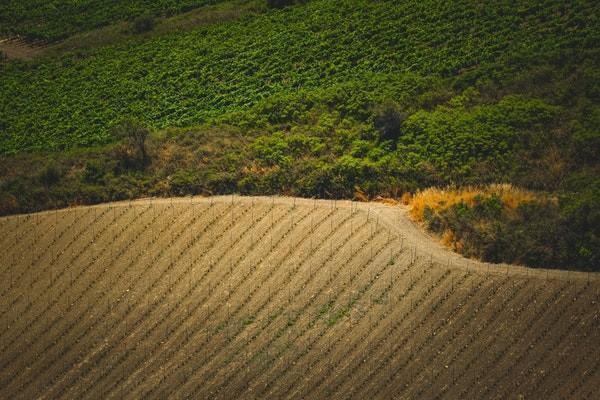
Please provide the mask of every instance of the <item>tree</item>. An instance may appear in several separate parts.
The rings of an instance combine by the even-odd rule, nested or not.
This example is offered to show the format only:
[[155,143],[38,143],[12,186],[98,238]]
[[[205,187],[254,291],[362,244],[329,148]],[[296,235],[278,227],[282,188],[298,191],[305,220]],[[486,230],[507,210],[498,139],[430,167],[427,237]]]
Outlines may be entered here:
[[145,15],[147,16],[142,16],[134,20],[133,23],[132,27],[133,33],[137,34],[141,34],[147,32],[148,32],[154,29],[154,19],[150,16]]
[[380,140],[385,141],[390,140],[395,143],[402,134],[402,125],[407,116],[406,114],[399,110],[398,106],[393,101],[387,101],[375,107],[374,112],[374,125],[380,135]]
[[271,8],[282,8],[296,4],[304,3],[308,0],[267,0],[267,6]]
[[147,126],[137,121],[131,120],[126,120],[113,128],[113,136],[114,136],[122,141],[122,146],[118,150],[118,158],[124,163],[126,168],[129,168],[133,166],[142,167],[148,166],[149,158],[146,145],[146,141],[150,133],[150,131]]

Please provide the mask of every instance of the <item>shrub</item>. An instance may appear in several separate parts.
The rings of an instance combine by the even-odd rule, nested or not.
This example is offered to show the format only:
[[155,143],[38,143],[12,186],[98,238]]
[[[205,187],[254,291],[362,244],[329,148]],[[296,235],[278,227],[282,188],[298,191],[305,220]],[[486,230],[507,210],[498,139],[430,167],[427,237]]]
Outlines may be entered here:
[[583,193],[570,193],[558,201],[514,189],[494,192],[489,189],[485,190],[444,191],[432,189],[417,194],[413,203],[413,216],[423,221],[429,229],[441,235],[443,242],[465,255],[491,262],[506,262],[538,267],[551,267],[574,268],[582,270],[597,270],[600,259],[600,233],[598,227],[600,223],[600,191],[593,189]]
[[105,169],[103,164],[96,160],[89,160],[86,164],[83,176],[84,181],[87,183],[102,183],[104,174],[105,174]]
[[115,137],[121,140],[121,145],[116,147],[115,157],[125,169],[138,168],[142,169],[147,166],[150,160],[147,152],[146,141],[150,133],[150,129],[140,122],[132,120],[127,120],[113,128],[112,132]]
[[46,187],[52,186],[56,184],[60,181],[63,172],[59,168],[55,163],[47,164],[40,174],[39,177],[40,182]]
[[281,8],[289,6],[296,4],[304,3],[308,0],[267,0],[267,6],[271,8]]
[[374,125],[380,136],[380,140],[383,141],[391,140],[395,143],[402,134],[402,125],[407,116],[405,113],[401,112],[396,104],[392,101],[388,101],[378,106],[374,109]]
[[140,34],[148,32],[154,29],[154,25],[155,23],[153,18],[149,16],[142,16],[137,18],[133,21],[132,28],[133,33]]

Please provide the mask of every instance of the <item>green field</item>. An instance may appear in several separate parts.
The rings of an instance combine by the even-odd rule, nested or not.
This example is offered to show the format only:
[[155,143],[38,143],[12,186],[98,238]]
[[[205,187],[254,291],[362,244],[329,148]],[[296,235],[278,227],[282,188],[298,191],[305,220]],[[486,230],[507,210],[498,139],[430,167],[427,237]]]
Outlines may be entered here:
[[477,80],[482,73],[492,80],[519,70],[521,64],[534,63],[553,56],[559,61],[587,63],[595,53],[594,45],[599,39],[593,1],[572,2],[568,6],[559,1],[546,1],[544,6],[527,6],[528,1],[515,8],[513,2],[500,2],[491,7],[474,7],[470,1],[443,3],[436,1],[379,2],[361,1],[314,1],[305,6],[295,7],[240,21],[154,39],[144,43],[104,48],[84,57],[74,54],[57,59],[35,61],[26,65],[18,63],[3,66],[0,93],[0,152],[7,153],[37,149],[55,149],[108,142],[108,129],[123,117],[137,117],[156,127],[191,125],[211,120],[230,112],[244,110],[271,97],[325,89],[340,83],[357,82],[362,86],[355,95],[362,95],[365,90],[375,94],[395,89],[380,85],[381,79],[396,81],[409,71],[431,79],[468,75],[465,79]]

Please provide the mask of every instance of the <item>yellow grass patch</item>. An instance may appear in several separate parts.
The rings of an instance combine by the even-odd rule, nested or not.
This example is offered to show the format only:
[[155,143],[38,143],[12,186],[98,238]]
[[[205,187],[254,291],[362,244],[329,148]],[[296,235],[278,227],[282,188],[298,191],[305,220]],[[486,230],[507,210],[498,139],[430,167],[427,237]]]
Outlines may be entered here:
[[373,200],[376,202],[388,205],[396,206],[395,205],[399,204],[399,201],[395,199],[387,197],[378,196]]
[[506,209],[515,209],[521,203],[534,200],[536,197],[534,193],[513,186],[509,184],[496,184],[482,187],[449,188],[431,188],[420,191],[415,194],[410,201],[411,208],[410,213],[413,219],[422,223],[424,216],[424,212],[427,207],[437,211],[443,210],[462,202],[470,206],[474,206],[477,196],[481,196],[488,197],[494,194],[500,197],[502,203]]

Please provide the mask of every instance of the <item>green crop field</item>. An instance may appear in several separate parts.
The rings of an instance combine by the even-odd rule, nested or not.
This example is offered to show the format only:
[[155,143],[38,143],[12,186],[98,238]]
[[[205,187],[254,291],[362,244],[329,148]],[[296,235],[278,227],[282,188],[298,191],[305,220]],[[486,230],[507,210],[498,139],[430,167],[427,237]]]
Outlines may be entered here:
[[378,83],[385,77],[395,82],[409,72],[425,79],[457,75],[468,69],[484,71],[515,67],[524,59],[530,61],[556,53],[585,62],[599,38],[593,1],[576,2],[546,1],[544,7],[530,6],[525,2],[515,9],[513,2],[500,2],[491,7],[473,7],[470,1],[441,3],[436,1],[376,2],[364,1],[315,1],[305,5],[235,22],[162,37],[141,44],[125,45],[101,49],[84,58],[76,54],[57,59],[36,61],[27,65],[17,64],[2,67],[3,80],[0,89],[0,152],[7,153],[36,149],[55,149],[108,142],[108,129],[123,117],[139,117],[155,127],[184,126],[205,122],[229,112],[243,110],[272,96],[316,90],[347,82],[361,82],[359,90],[386,91]]

